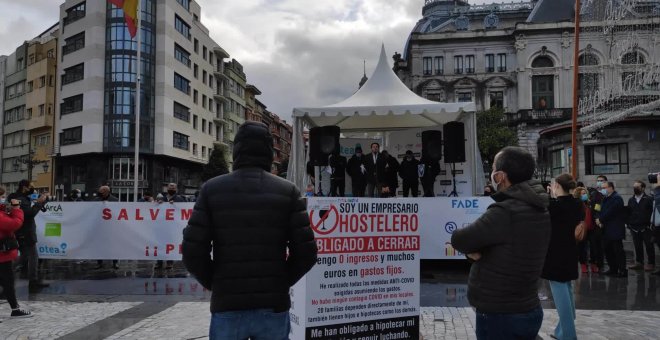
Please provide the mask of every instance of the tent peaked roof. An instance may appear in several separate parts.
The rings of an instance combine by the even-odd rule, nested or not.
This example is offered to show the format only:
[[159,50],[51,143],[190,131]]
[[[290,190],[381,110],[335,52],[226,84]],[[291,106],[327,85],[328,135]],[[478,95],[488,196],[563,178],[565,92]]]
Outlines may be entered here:
[[[316,108],[294,108],[294,117],[302,117],[313,126],[336,125],[343,130],[388,129],[435,126],[455,120],[461,112],[472,112],[476,109],[474,103],[439,103],[425,99],[408,89],[393,71],[387,59],[384,46],[382,46],[379,61],[373,73],[366,83],[354,94],[345,100],[335,104]],[[384,117],[373,117],[375,115]]]

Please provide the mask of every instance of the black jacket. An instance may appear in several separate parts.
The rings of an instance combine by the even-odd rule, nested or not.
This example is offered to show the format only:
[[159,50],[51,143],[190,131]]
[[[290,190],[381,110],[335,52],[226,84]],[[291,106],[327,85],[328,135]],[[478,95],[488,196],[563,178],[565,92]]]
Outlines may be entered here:
[[570,195],[560,197],[551,200],[549,206],[552,228],[549,246],[541,278],[559,282],[567,282],[578,278],[578,247],[575,238],[575,228],[584,218],[584,205],[577,199]]
[[405,158],[401,163],[399,169],[399,175],[405,183],[417,183],[419,177],[419,173],[418,169],[419,161],[414,158],[409,161]]
[[354,154],[349,160],[347,165],[346,172],[350,176],[353,183],[358,184],[358,183],[365,184],[366,182],[366,173],[363,173],[361,167],[364,166],[364,161],[365,155],[359,158]]
[[379,158],[378,171],[378,182],[386,185],[389,187],[395,188],[398,187],[398,178],[397,174],[399,169],[399,163],[393,156],[389,155],[386,157],[381,154]]
[[14,199],[20,200],[20,207],[24,214],[24,219],[22,227],[15,233],[16,238],[21,245],[33,245],[38,242],[36,230],[35,216],[44,208],[44,204],[39,203],[35,200],[33,205],[28,193],[26,194],[16,192],[11,194],[7,198],[8,202]]
[[118,198],[111,194],[109,194],[108,197],[104,198],[100,196],[95,197],[93,201],[99,202],[101,201],[114,202],[118,202],[119,200]]
[[490,197],[496,202],[489,206],[486,212],[473,223],[467,227],[454,232],[451,239],[452,247],[465,254],[477,252],[481,253],[481,259],[472,264],[468,281],[468,300],[479,312],[490,313],[521,313],[530,311],[539,306],[540,302],[537,293],[537,284],[547,252],[551,229],[550,216],[547,209],[549,198],[539,181],[529,180],[512,186],[504,191],[499,191]]
[[174,195],[170,198],[168,198],[168,194],[169,193],[165,192],[163,194],[162,192],[163,198],[163,200],[166,202],[188,202],[188,201],[185,197],[178,194],[178,193]]
[[347,168],[347,161],[345,157],[338,155],[330,155],[328,161],[330,166],[332,170],[331,179],[344,179]]
[[317,248],[306,210],[306,202],[294,184],[269,173],[272,161],[272,138],[266,126],[260,123],[248,122],[240,127],[235,139],[234,152],[234,172],[208,180],[202,188],[187,227],[183,230],[183,260],[187,269],[206,288],[212,290],[211,312],[262,309],[273,309],[279,312],[287,311],[290,306],[289,289],[311,269],[317,258]]
[[421,177],[422,183],[434,183],[436,178],[440,173],[440,166],[439,161],[433,161],[429,159],[422,158],[419,163],[424,166],[423,170],[423,174]]
[[636,200],[634,195],[629,199],[627,209],[628,207],[628,216],[627,223],[630,228],[636,231],[642,230],[650,226],[653,209],[653,198],[649,196],[644,193],[639,203]]
[[368,153],[363,155],[363,162],[365,169],[366,167],[366,172],[365,176],[368,183],[372,183],[373,184],[377,183],[380,177],[379,170],[379,163],[381,162],[382,156],[379,152],[377,155],[375,164],[373,159],[374,155],[372,153]]
[[615,190],[610,196],[605,197],[602,203],[601,211],[598,217],[603,225],[604,233],[604,240],[623,240],[625,237],[625,225],[627,217],[627,212],[622,198]]

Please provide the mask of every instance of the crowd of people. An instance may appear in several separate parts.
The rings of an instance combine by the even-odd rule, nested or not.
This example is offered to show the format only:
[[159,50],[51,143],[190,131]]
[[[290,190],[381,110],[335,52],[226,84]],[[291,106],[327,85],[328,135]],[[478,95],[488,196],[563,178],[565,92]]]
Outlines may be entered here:
[[312,184],[310,188],[314,196],[344,197],[347,175],[351,182],[351,192],[353,197],[396,197],[399,184],[399,178],[401,178],[403,197],[419,197],[419,184],[421,183],[424,197],[435,197],[434,186],[436,178],[440,173],[440,164],[438,160],[433,160],[428,157],[423,156],[418,160],[412,150],[407,150],[401,162],[386,150],[380,151],[380,144],[375,142],[370,145],[370,150],[369,154],[364,154],[361,145],[356,146],[354,154],[350,159],[340,155],[338,149],[328,157],[328,166],[323,168],[330,176],[330,189],[328,194],[313,193],[315,177],[312,163],[308,163],[307,173],[311,180]]
[[[545,188],[540,181],[532,179],[535,168],[534,158],[524,149],[509,146],[497,154],[493,163],[491,178],[493,186],[484,189],[495,201],[479,219],[469,226],[453,233],[451,241],[453,247],[467,256],[473,262],[468,281],[468,300],[476,309],[476,331],[478,339],[536,339],[544,318],[538,294],[539,279],[548,280],[559,317],[553,336],[558,339],[576,339],[575,317],[575,302],[572,282],[582,273],[602,274],[617,277],[627,277],[629,269],[651,272],[655,269],[655,255],[653,241],[660,247],[660,174],[654,178],[653,197],[646,194],[646,184],[640,180],[632,182],[634,194],[625,205],[614,184],[604,176],[598,176],[595,187],[587,188],[568,174],[561,174]],[[635,263],[627,267],[623,243],[628,227],[635,246]],[[660,275],[659,270],[651,275]],[[646,247],[646,265],[644,259]]]

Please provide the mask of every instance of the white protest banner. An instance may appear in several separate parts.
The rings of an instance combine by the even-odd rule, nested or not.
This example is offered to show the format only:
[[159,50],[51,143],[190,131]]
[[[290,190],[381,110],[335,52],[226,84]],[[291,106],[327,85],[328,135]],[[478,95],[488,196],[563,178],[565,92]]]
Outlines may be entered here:
[[369,339],[419,339],[419,310],[420,208],[419,200],[411,199],[335,198],[312,198],[307,201],[310,223],[315,233],[319,254],[317,264],[292,290],[293,301],[292,316],[292,339],[339,339],[346,340]]
[[[180,247],[182,239],[182,231],[191,215],[194,203],[170,203],[70,202],[49,202],[46,207],[46,212],[40,212],[36,217],[39,256],[43,258],[74,259],[103,259],[148,260],[154,259],[181,260]],[[420,249],[422,259],[466,259],[463,255],[455,251],[450,244],[451,233],[457,229],[465,227],[476,220],[493,201],[487,197],[437,197],[439,198],[390,199],[386,202],[416,203],[418,207],[417,216],[421,238]],[[327,228],[330,222],[326,219],[335,216],[328,213],[328,217],[321,221],[320,229]],[[360,220],[360,224],[382,223],[367,216],[364,221]],[[353,202],[353,199],[344,198],[342,202]],[[317,209],[315,219],[319,218]],[[327,244],[328,248],[336,244]],[[381,198],[373,201],[380,202]]]
[[35,219],[37,227],[39,257],[44,258],[73,259],[98,259],[143,260],[159,259],[170,260],[181,260],[182,231],[191,215],[194,203],[129,203],[107,202],[49,202],[46,207],[46,211],[38,213]]

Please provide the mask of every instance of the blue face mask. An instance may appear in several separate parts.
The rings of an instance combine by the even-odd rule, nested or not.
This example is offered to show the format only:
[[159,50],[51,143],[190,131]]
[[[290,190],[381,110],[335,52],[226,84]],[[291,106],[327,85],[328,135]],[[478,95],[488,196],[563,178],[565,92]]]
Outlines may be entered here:
[[589,196],[586,194],[582,194],[581,196],[581,200],[584,202],[588,201],[589,200]]
[[608,196],[608,194],[607,189],[601,189],[600,192],[603,196]]
[[6,199],[7,198],[4,197],[0,198],[0,204],[6,204]]

